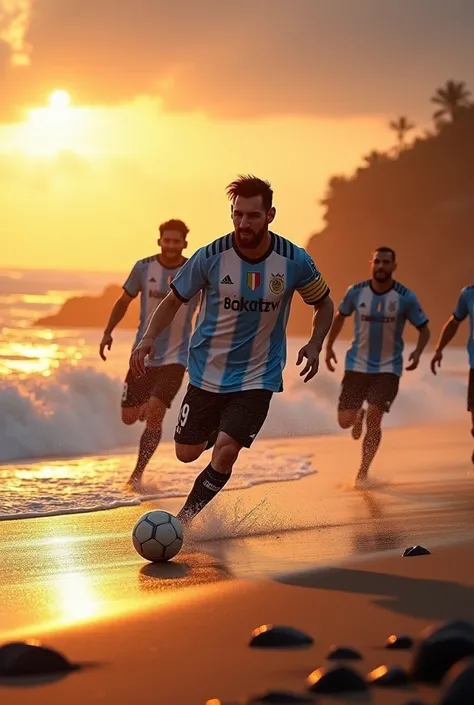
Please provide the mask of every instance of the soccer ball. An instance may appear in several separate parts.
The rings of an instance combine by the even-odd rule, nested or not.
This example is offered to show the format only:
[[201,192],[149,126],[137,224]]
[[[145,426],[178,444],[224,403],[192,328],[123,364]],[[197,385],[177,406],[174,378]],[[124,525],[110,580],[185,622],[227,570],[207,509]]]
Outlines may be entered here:
[[181,548],[183,543],[183,532],[181,522],[173,515],[163,510],[156,510],[145,513],[136,523],[132,532],[132,538],[133,544],[136,550],[142,557],[151,562],[167,561],[177,555]]

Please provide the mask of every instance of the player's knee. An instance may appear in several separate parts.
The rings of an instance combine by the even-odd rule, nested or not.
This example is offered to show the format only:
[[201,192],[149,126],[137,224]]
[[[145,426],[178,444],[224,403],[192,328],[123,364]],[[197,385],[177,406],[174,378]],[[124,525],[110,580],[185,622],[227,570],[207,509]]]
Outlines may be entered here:
[[344,429],[349,428],[353,426],[356,418],[357,411],[353,410],[338,410],[338,422],[340,427]]
[[146,406],[144,416],[147,428],[154,432],[161,432],[163,420],[166,412],[166,406],[159,398],[152,397]]
[[138,420],[139,412],[138,408],[122,408],[122,412],[121,416],[122,418],[122,422],[126,425],[132,425]]
[[384,412],[380,409],[376,407],[369,406],[367,413],[366,424],[368,431],[376,431],[381,429],[382,421]]
[[195,446],[175,443],[175,453],[177,458],[180,462],[187,463],[193,462],[199,458],[203,451],[203,446],[201,445]]
[[230,472],[239,455],[241,448],[240,444],[225,434],[220,434],[214,447],[212,458],[212,465],[217,471]]

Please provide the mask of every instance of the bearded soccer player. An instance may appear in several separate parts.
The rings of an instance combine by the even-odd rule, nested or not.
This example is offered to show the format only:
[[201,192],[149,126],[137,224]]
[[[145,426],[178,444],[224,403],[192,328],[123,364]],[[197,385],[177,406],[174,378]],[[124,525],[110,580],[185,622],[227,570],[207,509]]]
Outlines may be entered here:
[[[186,369],[190,336],[192,331],[192,320],[199,300],[195,298],[179,312],[168,330],[156,338],[153,350],[141,377],[136,379],[129,371],[124,382],[121,404],[123,424],[131,425],[138,421],[146,421],[146,426],[140,440],[137,463],[127,484],[130,489],[139,490],[143,472],[158,446],[161,439],[163,419],[181,386]],[[135,345],[141,340],[147,324],[154,310],[170,291],[170,283],[187,259],[182,254],[187,244],[188,228],[182,220],[173,219],[159,225],[160,235],[157,242],[161,252],[137,261],[123,286],[124,292],[114,305],[100,345],[100,356],[105,360],[105,347],[110,350],[113,341],[112,332],[125,314],[132,300],[140,293],[140,318]]]
[[[461,323],[467,318],[469,318],[469,335],[467,345],[468,359],[470,368],[469,373],[467,401],[467,408],[471,415],[471,433],[474,439],[474,285],[470,285],[462,289],[454,312],[445,324],[443,328],[431,362],[431,370],[436,376],[436,367],[440,368],[443,355],[443,350],[455,336]],[[474,450],[471,459],[474,465]]]
[[253,176],[241,176],[227,187],[234,230],[198,250],[183,267],[172,282],[171,292],[155,311],[144,337],[131,356],[130,365],[134,374],[142,375],[146,356],[153,347],[155,339],[169,326],[182,305],[203,291],[203,300],[190,346],[188,366],[190,382],[181,407],[175,432],[176,456],[183,462],[194,462],[205,449],[214,446],[211,461],[198,477],[178,517],[186,525],[206,506],[227,483],[242,448],[251,446],[266,419],[273,394],[283,391],[282,371],[286,362],[286,328],[293,294],[297,290],[306,303],[315,308],[310,340],[299,352],[297,364],[307,361],[300,374],[307,383],[318,371],[320,351],[332,321],[333,305],[327,285],[307,251],[268,229],[274,219],[273,192],[269,183]]
[[[338,422],[343,429],[352,428],[352,437],[357,440],[362,435],[364,420],[366,416],[366,432],[362,446],[362,459],[355,485],[363,487],[366,483],[369,469],[381,442],[383,417],[390,409],[398,393],[400,378],[403,372],[404,328],[407,320],[419,330],[418,342],[414,350],[409,356],[410,363],[405,370],[415,370],[418,366],[421,355],[429,340],[428,318],[423,311],[415,294],[392,278],[397,265],[395,251],[388,247],[380,247],[375,251],[371,260],[371,278],[349,287],[340,305],[327,340],[326,351],[326,363],[329,370],[334,371],[334,365],[337,361],[333,346],[344,325],[346,318],[354,314],[355,320],[354,340],[346,355],[345,368],[338,405]],[[363,406],[367,402],[367,411]]]

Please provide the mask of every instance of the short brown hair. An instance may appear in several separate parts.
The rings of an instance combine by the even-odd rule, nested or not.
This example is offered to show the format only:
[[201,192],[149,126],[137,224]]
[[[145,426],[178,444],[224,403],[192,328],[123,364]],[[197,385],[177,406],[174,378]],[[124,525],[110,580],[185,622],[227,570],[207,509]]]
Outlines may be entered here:
[[273,191],[269,182],[252,175],[239,175],[234,181],[227,186],[226,192],[230,201],[234,202],[238,196],[245,198],[252,198],[256,196],[261,196],[263,205],[267,212],[272,208],[273,196]]
[[185,223],[181,220],[177,219],[171,219],[159,225],[160,238],[165,231],[169,231],[171,230],[176,231],[182,234],[185,240],[189,231],[189,230]]

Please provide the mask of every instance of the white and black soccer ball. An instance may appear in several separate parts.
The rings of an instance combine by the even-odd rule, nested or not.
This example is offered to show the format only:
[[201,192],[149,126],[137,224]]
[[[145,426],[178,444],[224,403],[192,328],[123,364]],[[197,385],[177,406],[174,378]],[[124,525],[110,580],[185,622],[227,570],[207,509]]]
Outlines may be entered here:
[[136,523],[132,532],[132,538],[133,544],[137,552],[145,559],[151,562],[157,562],[166,561],[176,556],[181,549],[183,542],[183,532],[181,522],[173,515],[163,510],[155,510],[145,513]]

